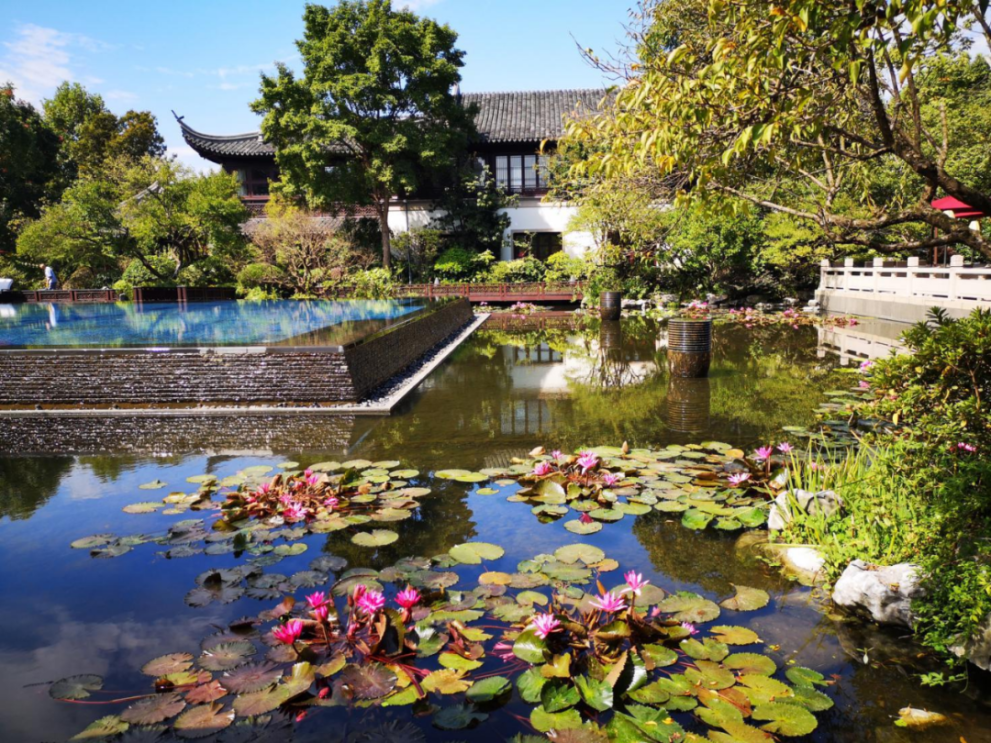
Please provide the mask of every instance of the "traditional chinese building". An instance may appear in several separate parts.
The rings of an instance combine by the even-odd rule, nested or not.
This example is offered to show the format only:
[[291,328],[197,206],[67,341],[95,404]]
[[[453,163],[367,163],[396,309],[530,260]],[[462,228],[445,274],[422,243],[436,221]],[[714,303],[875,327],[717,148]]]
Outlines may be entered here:
[[[605,91],[594,89],[579,90],[535,91],[458,94],[465,105],[476,104],[479,110],[475,121],[478,137],[472,145],[472,154],[495,175],[496,181],[509,192],[519,196],[518,206],[506,210],[512,224],[504,237],[501,259],[512,260],[514,241],[526,235],[531,235],[534,256],[544,259],[561,249],[578,256],[593,244],[589,233],[568,231],[568,225],[577,208],[567,203],[547,201],[547,162],[539,150],[550,151],[562,135],[566,118],[595,110]],[[270,183],[279,177],[274,147],[263,140],[259,132],[234,135],[201,134],[179,118],[185,140],[200,156],[219,165],[227,172],[236,174],[240,183],[242,199],[254,213],[261,214],[269,196]],[[434,216],[431,198],[415,195],[405,199],[394,199],[390,209],[389,226],[394,234],[430,224]]]

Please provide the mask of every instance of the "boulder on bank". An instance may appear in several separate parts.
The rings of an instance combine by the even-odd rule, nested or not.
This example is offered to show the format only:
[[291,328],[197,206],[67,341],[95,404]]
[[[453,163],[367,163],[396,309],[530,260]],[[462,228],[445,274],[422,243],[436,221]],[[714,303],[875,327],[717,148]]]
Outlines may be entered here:
[[974,633],[968,639],[949,648],[958,657],[965,658],[971,663],[984,670],[991,670],[991,615],[988,615]]
[[780,531],[794,519],[792,509],[795,504],[803,512],[807,514],[829,517],[836,513],[842,508],[843,500],[838,494],[831,490],[813,492],[800,489],[786,491],[778,495],[770,508],[768,519],[768,529],[772,531]]
[[877,623],[912,628],[915,620],[911,607],[912,600],[924,594],[917,566],[909,563],[903,563],[892,566],[876,566],[861,560],[853,560],[835,584],[832,596],[833,603],[846,609],[866,613]]

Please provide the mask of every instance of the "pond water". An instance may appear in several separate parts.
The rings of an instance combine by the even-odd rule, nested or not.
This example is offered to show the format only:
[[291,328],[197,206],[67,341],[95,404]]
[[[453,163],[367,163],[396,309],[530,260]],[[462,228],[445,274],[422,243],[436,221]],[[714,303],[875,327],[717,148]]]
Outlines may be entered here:
[[415,298],[390,300],[308,301],[283,300],[259,302],[227,301],[184,303],[179,302],[98,304],[34,304],[0,305],[0,347],[149,347],[267,345],[302,344],[343,345],[380,328],[386,323],[421,309],[427,301]]
[[[754,629],[780,668],[792,663],[816,669],[837,682],[826,690],[836,707],[817,715],[819,726],[809,741],[991,741],[991,712],[983,679],[972,680],[965,692],[921,687],[913,675],[918,649],[897,633],[880,632],[826,612],[815,594],[736,546],[738,535],[685,529],[677,516],[656,511],[606,524],[599,533],[577,538],[559,522],[541,523],[526,504],[506,500],[513,487],[482,495],[487,484],[430,478],[429,473],[444,468],[504,467],[537,445],[573,450],[590,445],[662,447],[718,440],[746,449],[782,439],[781,426],[809,424],[813,410],[837,384],[835,358],[819,351],[815,327],[717,328],[711,379],[687,386],[666,376],[662,329],[650,322],[634,320],[602,327],[596,321],[581,329],[536,322],[523,331],[489,326],[460,347],[391,418],[352,420],[343,434],[327,435],[320,425],[299,426],[305,434],[264,443],[228,420],[219,439],[186,441],[187,451],[149,444],[146,450],[171,451],[169,457],[121,453],[83,454],[71,447],[48,456],[0,458],[0,670],[0,742],[64,741],[103,715],[118,714],[128,705],[85,703],[147,693],[150,679],[139,671],[148,660],[171,652],[199,653],[200,641],[241,616],[256,614],[276,603],[246,597],[193,609],[183,600],[203,570],[241,565],[246,557],[197,553],[182,558],[165,556],[167,546],[145,543],[114,559],[96,559],[68,543],[90,534],[160,534],[178,521],[208,514],[124,513],[123,506],[197,488],[186,478],[207,473],[223,478],[251,466],[352,459],[395,460],[422,473],[412,482],[432,488],[415,518],[386,525],[401,535],[395,543],[373,549],[353,545],[347,531],[304,537],[308,550],[265,569],[292,576],[323,554],[347,558],[348,566],[387,567],[406,555],[434,556],[468,540],[501,544],[506,556],[484,564],[486,570],[513,572],[520,561],[577,541],[595,546],[665,590],[691,590],[717,602],[733,595],[733,583],[764,589],[772,599],[765,608],[721,619]],[[530,710],[516,698],[472,731],[440,731],[406,707],[358,709],[335,707],[314,709],[296,724],[277,713],[261,738],[233,729],[216,740],[381,741],[391,740],[502,741],[530,731],[521,720]],[[47,683],[76,674],[103,675],[105,693],[74,703],[51,700]],[[919,733],[893,726],[898,709],[909,704],[948,714],[950,725]],[[609,587],[623,580],[613,572],[602,578]],[[160,490],[139,489],[151,480],[165,483]]]

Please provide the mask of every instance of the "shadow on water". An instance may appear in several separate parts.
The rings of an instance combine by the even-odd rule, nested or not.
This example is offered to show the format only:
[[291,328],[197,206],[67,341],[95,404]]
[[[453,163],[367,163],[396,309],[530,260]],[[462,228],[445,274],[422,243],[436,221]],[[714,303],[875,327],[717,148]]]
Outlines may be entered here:
[[[5,598],[0,617],[0,740],[12,743],[67,739],[99,716],[122,710],[52,702],[43,683],[77,673],[103,674],[107,687],[136,693],[148,685],[139,667],[152,657],[173,652],[198,652],[199,640],[238,617],[257,613],[269,604],[248,598],[193,610],[182,600],[203,570],[240,564],[234,554],[167,559],[158,545],[146,544],[115,560],[97,560],[67,544],[83,535],[160,533],[181,516],[122,514],[122,506],[190,488],[187,477],[208,473],[224,477],[252,464],[395,459],[424,473],[449,466],[474,470],[505,465],[539,445],[572,449],[588,444],[666,445],[718,440],[745,447],[780,439],[781,426],[807,424],[824,392],[835,385],[833,357],[818,355],[815,328],[717,328],[710,379],[673,381],[667,373],[664,327],[636,318],[618,326],[568,320],[478,331],[388,419],[332,418],[304,415],[161,419],[107,419],[84,425],[54,418],[45,419],[55,455],[0,457],[0,559]],[[782,667],[791,661],[835,675],[837,683],[829,692],[838,705],[823,715],[811,740],[896,742],[991,741],[991,715],[984,679],[974,679],[965,693],[919,686],[919,649],[906,638],[831,615],[814,594],[738,547],[732,535],[686,530],[676,518],[655,511],[607,525],[600,533],[581,538],[665,589],[695,591],[718,602],[734,594],[734,583],[765,589],[771,604],[755,613],[725,612],[719,621],[754,628]],[[345,532],[306,537],[307,553],[287,558],[275,569],[289,576],[323,553],[345,557],[349,566],[385,567],[405,556],[438,554],[467,539],[499,543],[507,554],[492,570],[513,570],[519,561],[577,540],[560,522],[542,523],[522,504],[478,492],[479,486],[434,479],[414,518],[388,524],[400,539],[373,552],[356,546]],[[273,730],[275,740],[332,741],[379,725],[381,740],[464,740],[467,734],[441,732],[403,710],[347,710],[321,710],[294,727]],[[503,741],[524,730],[510,713],[527,714],[524,706],[512,703],[469,734],[473,741]],[[898,708],[908,705],[933,709],[950,716],[950,727],[911,733],[893,726]],[[138,486],[159,479],[168,487],[148,493]]]

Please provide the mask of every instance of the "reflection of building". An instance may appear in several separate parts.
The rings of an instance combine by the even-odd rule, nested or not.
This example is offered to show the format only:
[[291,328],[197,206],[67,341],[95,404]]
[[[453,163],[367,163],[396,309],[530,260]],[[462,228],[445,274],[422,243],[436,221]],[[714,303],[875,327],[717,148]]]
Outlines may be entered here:
[[866,359],[874,359],[887,356],[894,352],[901,352],[906,349],[899,339],[902,333],[908,328],[907,324],[875,319],[861,319],[858,325],[851,327],[835,327],[819,326],[818,331],[818,355],[821,359],[828,353],[837,354],[842,364],[859,363]]
[[[581,255],[593,242],[589,232],[568,232],[568,224],[578,209],[567,203],[542,201],[548,190],[548,153],[563,133],[565,118],[595,111],[606,91],[593,89],[578,90],[532,91],[457,94],[464,104],[479,107],[475,122],[478,136],[469,146],[479,171],[484,165],[505,190],[519,196],[519,205],[505,210],[512,222],[505,235],[501,258],[506,261],[516,257],[514,243],[529,238],[531,253],[542,260],[562,249],[573,255]],[[236,135],[212,135],[195,131],[180,118],[179,123],[185,140],[197,153],[237,176],[243,200],[254,213],[260,214],[269,198],[270,183],[279,179],[274,147],[263,140],[259,132]],[[389,227],[394,234],[425,226],[437,215],[431,211],[434,193],[414,193],[403,199],[395,198],[390,206]],[[350,155],[346,147],[338,147],[327,152],[327,168]]]

